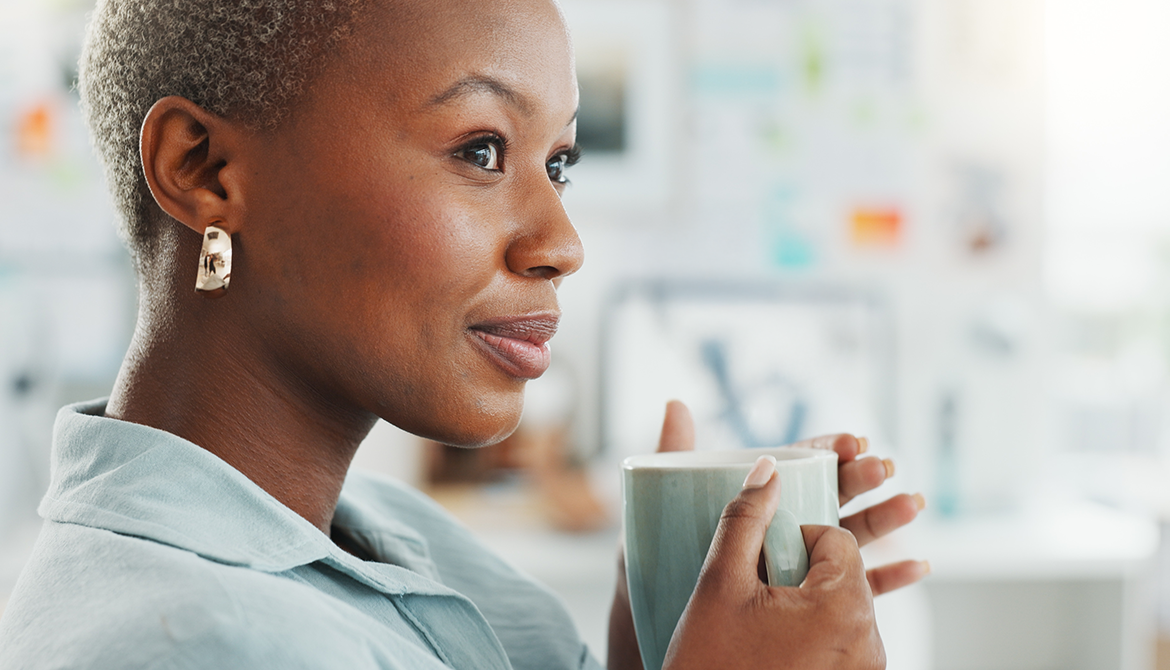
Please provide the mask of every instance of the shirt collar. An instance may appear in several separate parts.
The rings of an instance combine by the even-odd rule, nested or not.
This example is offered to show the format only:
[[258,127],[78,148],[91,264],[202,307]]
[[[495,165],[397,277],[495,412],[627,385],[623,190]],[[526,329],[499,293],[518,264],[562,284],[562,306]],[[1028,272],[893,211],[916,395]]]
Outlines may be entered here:
[[[415,530],[393,518],[395,495],[386,485],[356,494],[343,490],[336,516],[344,527],[376,542],[377,548],[416,564],[391,565],[361,561],[338,549],[328,537],[225,462],[189,441],[153,428],[104,417],[105,400],[68,406],[59,412],[54,429],[51,485],[39,509],[43,517],[54,522],[79,524],[175,546],[214,561],[270,572],[281,572],[319,561],[385,593],[409,596],[437,596],[448,600],[441,608],[428,599],[406,599],[403,608],[448,658],[453,668],[510,667],[501,644],[473,602],[437,581],[437,570],[430,561],[425,539]],[[348,481],[346,488],[365,489],[364,483]]]
[[333,556],[331,563],[351,561],[327,536],[214,454],[182,438],[154,428],[104,417],[105,399],[65,407],[59,412],[54,429],[51,485],[38,510],[44,519],[105,529],[178,547],[212,560],[276,573]]

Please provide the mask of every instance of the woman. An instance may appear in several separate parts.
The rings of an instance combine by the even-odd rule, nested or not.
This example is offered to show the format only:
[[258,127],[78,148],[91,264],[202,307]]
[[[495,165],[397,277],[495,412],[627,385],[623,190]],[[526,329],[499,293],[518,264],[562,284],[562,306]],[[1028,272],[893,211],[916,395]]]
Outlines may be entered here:
[[[546,668],[597,667],[556,598],[496,558],[424,496],[391,481],[346,472],[356,448],[379,417],[434,441],[472,447],[499,441],[518,424],[524,383],[545,371],[559,315],[555,286],[582,265],[582,246],[559,201],[575,151],[577,95],[570,44],[562,18],[552,0],[175,0],[107,0],[95,12],[82,62],[83,104],[119,208],[140,279],[140,313],[134,339],[110,399],[63,409],[56,426],[53,482],[40,511],[47,523],[0,627],[0,667],[131,667]],[[753,483],[730,507],[701,583],[675,638],[670,667],[878,667],[883,661],[869,594],[915,581],[924,567],[910,562],[863,573],[856,545],[912,520],[920,505],[903,495],[842,522],[852,530],[809,528],[812,572],[801,589],[769,589],[754,576],[763,530],[781,493],[774,478]],[[842,500],[878,485],[888,474],[878,459],[855,459],[865,443],[842,435],[825,441],[841,455]],[[621,580],[611,621],[610,668],[640,666]],[[671,405],[661,448],[690,448],[689,419],[680,405]]]

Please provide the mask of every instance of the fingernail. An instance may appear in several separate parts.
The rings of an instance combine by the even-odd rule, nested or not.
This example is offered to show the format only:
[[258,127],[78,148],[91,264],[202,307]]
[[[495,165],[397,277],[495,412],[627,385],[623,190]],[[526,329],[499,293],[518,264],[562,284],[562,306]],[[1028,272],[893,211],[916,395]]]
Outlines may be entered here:
[[776,459],[770,455],[763,455],[758,458],[750,472],[748,474],[743,484],[743,489],[756,488],[761,487],[768,483],[775,471]]
[[931,566],[929,561],[921,561],[921,565],[923,570],[923,576],[931,574],[932,570]]
[[895,467],[894,462],[890,459],[883,459],[882,463],[885,467],[887,479],[893,477],[895,473]]
[[921,493],[917,493],[912,496],[918,511],[924,510],[926,506],[926,501],[924,497]]
[[857,437],[858,447],[858,455],[863,454],[867,452],[869,447],[869,440],[865,437]]

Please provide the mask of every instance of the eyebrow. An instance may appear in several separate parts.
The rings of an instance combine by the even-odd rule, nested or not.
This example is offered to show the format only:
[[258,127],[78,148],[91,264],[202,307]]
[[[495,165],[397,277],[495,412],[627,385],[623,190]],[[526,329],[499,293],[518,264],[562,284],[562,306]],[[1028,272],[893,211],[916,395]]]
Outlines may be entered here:
[[427,107],[440,106],[463,97],[484,93],[497,96],[527,115],[531,115],[532,109],[527,98],[513,89],[503,82],[490,76],[478,75],[473,75],[460,80],[428,101]]

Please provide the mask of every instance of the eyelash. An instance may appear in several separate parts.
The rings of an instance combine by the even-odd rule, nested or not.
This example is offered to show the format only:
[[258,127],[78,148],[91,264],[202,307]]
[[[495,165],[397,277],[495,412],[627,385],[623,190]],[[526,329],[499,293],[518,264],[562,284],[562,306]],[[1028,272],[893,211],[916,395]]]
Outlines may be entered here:
[[[495,133],[491,133],[473,138],[455,151],[453,155],[483,170],[494,171],[502,171],[504,160],[509,148],[507,139]],[[550,180],[559,185],[566,185],[571,182],[564,175],[564,171],[580,162],[582,153],[578,144],[573,146],[554,155],[546,164],[546,170],[550,169],[552,164],[561,159],[563,163],[559,178],[549,174]],[[486,147],[491,147],[494,151],[495,167],[490,167],[479,164],[469,156],[474,152],[479,151]]]

